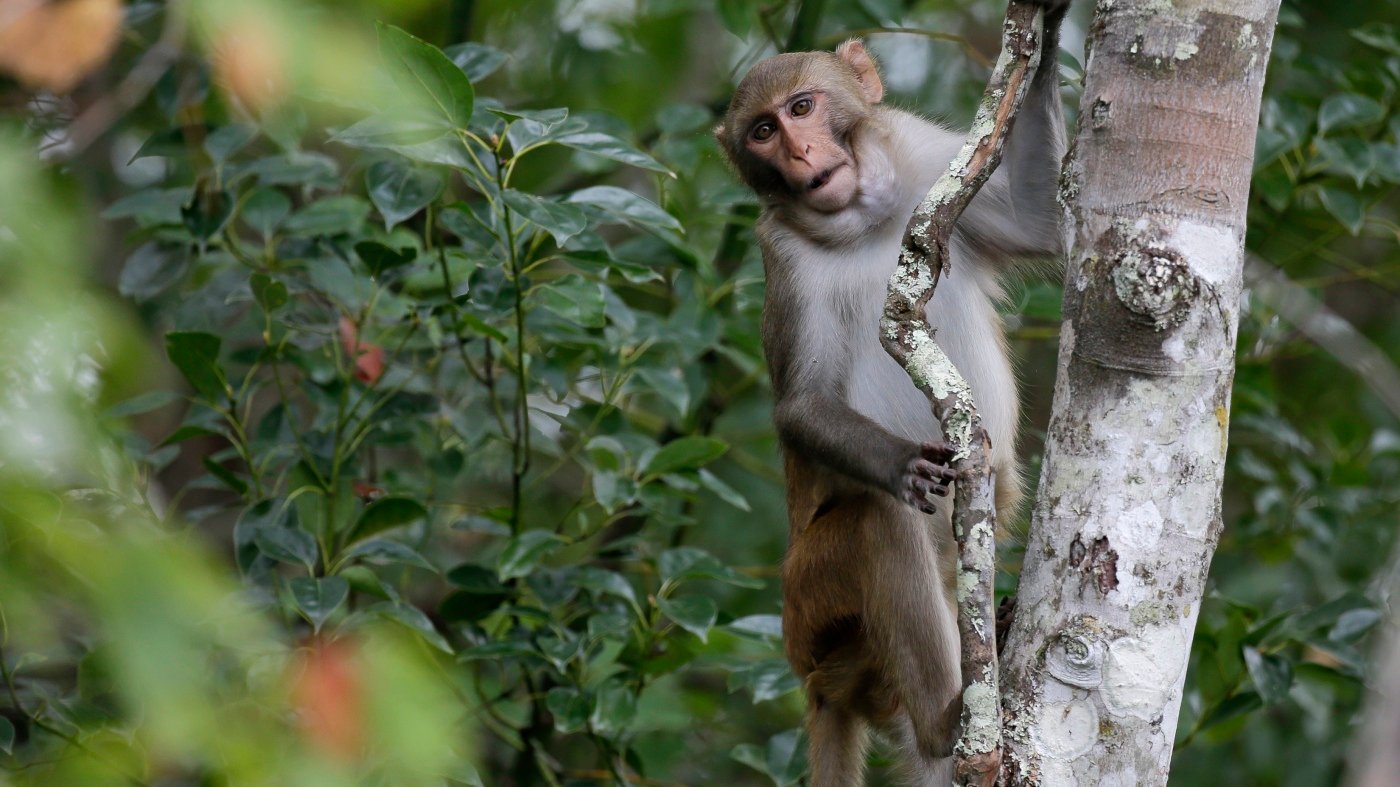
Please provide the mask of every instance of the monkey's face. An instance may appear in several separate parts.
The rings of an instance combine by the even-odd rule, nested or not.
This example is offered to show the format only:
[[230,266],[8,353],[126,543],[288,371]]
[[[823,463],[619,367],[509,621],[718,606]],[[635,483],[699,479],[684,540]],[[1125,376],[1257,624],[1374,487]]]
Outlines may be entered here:
[[743,179],[767,200],[775,204],[797,204],[821,213],[837,213],[856,203],[861,191],[859,160],[852,152],[852,139],[884,94],[874,63],[858,40],[845,43],[834,53],[791,53],[774,56],[754,66],[737,89],[723,125],[716,129],[716,136]]
[[779,174],[794,197],[813,209],[822,212],[836,212],[848,206],[857,195],[859,184],[856,160],[852,157],[844,139],[839,137],[840,123],[835,123],[826,90],[803,90],[785,97],[756,118],[748,130],[744,145],[750,154],[764,162]]

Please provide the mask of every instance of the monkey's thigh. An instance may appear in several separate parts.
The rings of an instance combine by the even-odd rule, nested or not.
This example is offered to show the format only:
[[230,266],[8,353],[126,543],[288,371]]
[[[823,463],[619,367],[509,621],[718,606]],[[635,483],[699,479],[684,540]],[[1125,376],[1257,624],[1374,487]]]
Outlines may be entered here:
[[878,567],[867,551],[863,531],[878,526],[878,506],[872,495],[854,495],[834,504],[829,500],[810,523],[794,531],[783,568],[783,623],[785,650],[795,673],[803,680],[812,707],[831,707],[881,726],[896,713],[898,704],[883,658],[871,649],[866,589]]
[[861,529],[861,550],[870,562],[862,599],[868,649],[881,659],[881,672],[888,676],[901,711],[897,719],[884,719],[883,729],[913,746],[922,757],[935,758],[949,754],[958,723],[959,708],[954,705],[961,684],[959,648],[955,614],[947,576],[953,569],[946,539],[936,528],[949,528],[946,516],[928,517],[890,499],[879,501],[876,518]]

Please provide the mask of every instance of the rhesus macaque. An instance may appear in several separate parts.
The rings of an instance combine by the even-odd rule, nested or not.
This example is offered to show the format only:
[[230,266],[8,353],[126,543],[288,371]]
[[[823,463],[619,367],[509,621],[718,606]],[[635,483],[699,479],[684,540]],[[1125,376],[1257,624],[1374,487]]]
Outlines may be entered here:
[[[950,457],[926,398],[879,344],[877,323],[910,215],[964,141],[964,135],[882,103],[884,89],[875,64],[859,40],[850,40],[831,53],[778,54],[755,65],[737,88],[717,137],[735,169],[764,204],[757,228],[767,279],[762,335],[776,399],[774,418],[785,456],[791,543],[783,566],[785,654],[806,687],[813,787],[851,787],[861,782],[867,729],[874,727],[898,743],[908,781],[918,785],[949,785],[952,749],[960,723],[959,646],[952,586],[956,554],[950,526]],[[952,238],[950,267],[927,310],[939,342],[970,383],[992,443],[997,503],[1004,520],[1014,511],[1021,489],[1016,450],[1018,393],[996,304],[1015,258],[1061,256],[1055,193],[1065,143],[1056,69],[1058,30],[1070,0],[1038,0],[1047,10],[1043,58],[996,172],[963,214]]]

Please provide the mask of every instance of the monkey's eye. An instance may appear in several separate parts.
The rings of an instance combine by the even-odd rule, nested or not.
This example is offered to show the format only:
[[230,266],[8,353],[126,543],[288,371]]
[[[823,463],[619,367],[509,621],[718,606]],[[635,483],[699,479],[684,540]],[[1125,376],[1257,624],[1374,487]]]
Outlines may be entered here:
[[790,113],[794,116],[800,117],[809,114],[813,108],[813,101],[809,98],[803,98],[794,102],[790,109]]
[[776,128],[774,124],[765,122],[758,125],[752,130],[752,136],[755,140],[760,142],[768,140],[774,135]]

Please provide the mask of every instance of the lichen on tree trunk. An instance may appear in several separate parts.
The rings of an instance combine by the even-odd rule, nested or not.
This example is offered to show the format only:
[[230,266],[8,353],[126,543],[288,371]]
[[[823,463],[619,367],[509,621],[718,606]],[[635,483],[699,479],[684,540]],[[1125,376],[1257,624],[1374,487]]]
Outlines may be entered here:
[[1069,259],[1054,406],[1019,591],[1021,602],[1003,655],[1002,696],[1007,738],[1002,777],[1005,784],[1164,784],[1167,780],[1191,639],[1210,562],[1221,528],[1220,510],[1254,133],[1279,0],[1099,0],[1089,35],[1086,80],[1077,135],[1062,181]]

